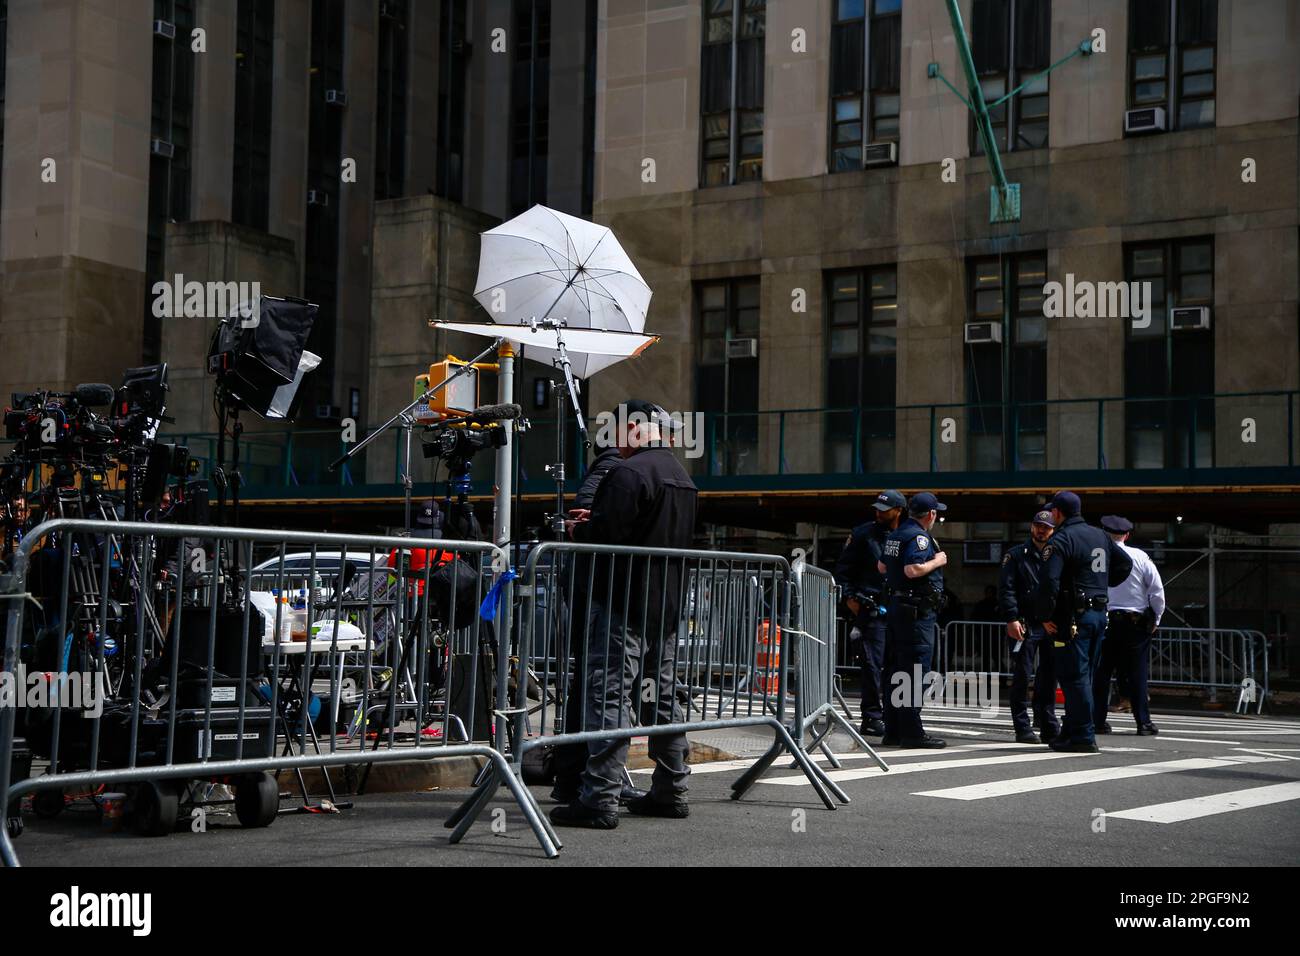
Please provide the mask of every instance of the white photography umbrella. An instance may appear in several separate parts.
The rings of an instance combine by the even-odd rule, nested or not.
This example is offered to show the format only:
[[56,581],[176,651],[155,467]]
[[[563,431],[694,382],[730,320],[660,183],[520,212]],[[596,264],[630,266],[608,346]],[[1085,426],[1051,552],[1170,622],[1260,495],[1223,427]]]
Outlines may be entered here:
[[[652,292],[609,228],[538,205],[481,236],[480,264],[474,295],[496,323],[519,324],[532,320],[557,320],[569,328],[642,333]],[[565,340],[565,345],[577,352],[576,345]]]

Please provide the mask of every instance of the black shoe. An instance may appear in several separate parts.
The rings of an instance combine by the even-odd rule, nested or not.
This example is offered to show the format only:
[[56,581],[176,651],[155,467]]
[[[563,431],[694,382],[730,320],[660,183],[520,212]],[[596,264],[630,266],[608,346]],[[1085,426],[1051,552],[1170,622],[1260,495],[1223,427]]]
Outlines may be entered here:
[[566,784],[556,783],[553,788],[550,794],[550,799],[555,802],[561,804],[568,804],[577,802],[579,798],[579,787],[576,785],[571,786]]
[[1100,753],[1099,748],[1095,742],[1082,741],[1076,742],[1071,742],[1067,740],[1055,740],[1049,745],[1052,750],[1057,752],[1080,753]]
[[886,730],[883,721],[877,718],[870,718],[863,721],[860,728],[860,734],[863,736],[885,736]]
[[1109,734],[1113,732],[1113,729],[1108,722],[1100,722],[1095,728],[1095,732],[1101,734]]
[[577,801],[553,808],[549,815],[551,822],[558,826],[605,830],[615,829],[618,825],[618,813],[593,809]]
[[653,798],[648,793],[640,798],[630,801],[626,805],[630,813],[640,816],[676,819],[686,819],[689,815],[689,808],[685,799],[677,799],[670,801],[661,801]]
[[921,738],[910,740],[903,740],[900,745],[905,748],[930,749],[941,749],[946,747],[946,741],[942,739],[931,736],[927,734]]
[[1153,723],[1147,722],[1148,723],[1138,725],[1136,733],[1137,736],[1154,736],[1158,734],[1159,730]]
[[628,806],[634,801],[639,800],[647,796],[649,791],[640,789],[630,785],[625,784],[620,792],[619,799],[620,806]]
[[1031,731],[1024,731],[1016,733],[1016,742],[1023,744],[1040,744],[1042,741],[1039,736]]
[[1055,729],[1049,728],[1040,728],[1039,733],[1041,738],[1041,742],[1048,745],[1060,735],[1059,727]]
[[899,746],[900,742],[899,737],[884,736],[876,746],[880,747]]

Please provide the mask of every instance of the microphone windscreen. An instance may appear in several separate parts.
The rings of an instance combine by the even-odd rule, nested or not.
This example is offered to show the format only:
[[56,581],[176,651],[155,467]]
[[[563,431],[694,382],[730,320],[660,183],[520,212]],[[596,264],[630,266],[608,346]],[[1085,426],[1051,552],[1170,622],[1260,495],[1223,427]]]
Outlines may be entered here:
[[88,406],[107,406],[113,403],[115,396],[115,391],[110,385],[99,383],[85,383],[76,385],[75,394],[78,403]]

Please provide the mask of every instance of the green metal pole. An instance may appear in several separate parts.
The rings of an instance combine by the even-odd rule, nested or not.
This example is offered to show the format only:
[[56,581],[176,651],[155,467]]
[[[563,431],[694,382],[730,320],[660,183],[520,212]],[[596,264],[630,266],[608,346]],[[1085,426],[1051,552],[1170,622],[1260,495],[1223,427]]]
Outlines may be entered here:
[[977,127],[987,155],[991,174],[997,189],[1005,204],[1010,190],[992,130],[985,99],[976,71],[971,50],[957,0],[947,0],[947,6],[952,24],[958,53],[966,78],[970,100],[974,110]]

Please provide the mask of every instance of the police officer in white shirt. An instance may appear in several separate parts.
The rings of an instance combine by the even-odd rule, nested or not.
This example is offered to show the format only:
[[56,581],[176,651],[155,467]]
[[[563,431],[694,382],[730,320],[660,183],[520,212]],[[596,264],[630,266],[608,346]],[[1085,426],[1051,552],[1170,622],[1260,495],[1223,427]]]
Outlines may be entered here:
[[1129,696],[1139,736],[1155,736],[1159,730],[1150,720],[1147,696],[1150,642],[1165,610],[1163,582],[1158,570],[1144,551],[1126,545],[1134,525],[1126,518],[1112,515],[1101,518],[1101,526],[1132,559],[1132,571],[1121,585],[1108,589],[1108,620],[1100,665],[1095,673],[1093,686],[1094,724],[1098,733],[1109,733],[1112,728],[1105,722],[1111,675],[1115,672],[1121,693]]

